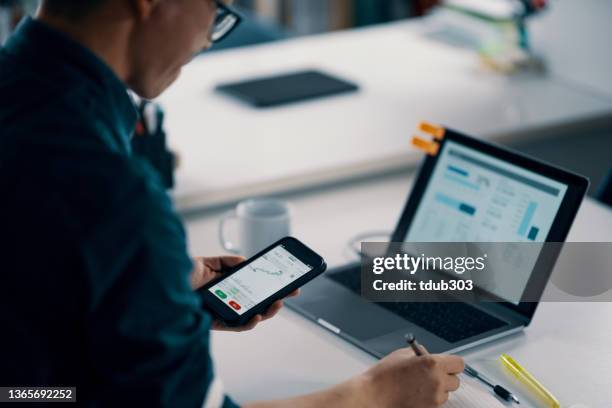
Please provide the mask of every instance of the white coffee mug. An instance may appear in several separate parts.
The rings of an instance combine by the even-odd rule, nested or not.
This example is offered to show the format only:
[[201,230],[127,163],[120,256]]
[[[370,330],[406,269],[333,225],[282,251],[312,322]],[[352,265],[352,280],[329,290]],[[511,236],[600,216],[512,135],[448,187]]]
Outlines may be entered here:
[[[221,244],[226,251],[248,257],[252,256],[266,247],[283,238],[290,235],[290,222],[292,210],[290,205],[286,202],[274,199],[257,198],[247,200],[239,203],[235,210],[231,210],[222,217],[219,224],[219,239]],[[238,239],[236,243],[226,238],[225,229],[226,224],[231,218],[238,222]]]

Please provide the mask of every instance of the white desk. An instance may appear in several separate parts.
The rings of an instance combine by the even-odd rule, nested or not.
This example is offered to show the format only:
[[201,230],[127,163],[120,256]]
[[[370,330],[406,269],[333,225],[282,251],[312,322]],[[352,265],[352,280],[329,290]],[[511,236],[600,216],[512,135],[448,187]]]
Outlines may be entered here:
[[[474,52],[454,48],[423,36],[422,32],[430,30],[426,20],[414,20],[370,28],[332,33],[205,55],[185,67],[182,77],[160,100],[167,111],[167,127],[171,143],[181,156],[175,195],[179,209],[213,205],[251,196],[321,184],[415,166],[419,156],[410,149],[409,140],[418,122],[426,119],[499,141],[503,137],[535,137],[570,124],[597,118],[612,121],[612,95],[594,92],[573,82],[566,84],[561,75],[547,76],[525,75],[510,78],[483,70]],[[261,111],[253,109],[212,91],[215,84],[250,77],[306,68],[319,68],[357,82],[362,87],[359,93]],[[553,6],[550,13],[537,22],[537,30],[547,32],[548,22],[560,12],[567,13],[566,8]],[[591,38],[591,26],[570,25],[563,27],[564,34],[582,32],[581,37]],[[557,50],[550,56],[555,65],[572,58],[568,50]],[[555,19],[550,29],[553,37],[558,33],[559,24]],[[599,35],[611,26],[605,25],[595,30]],[[609,70],[602,78],[609,80]],[[553,41],[550,33],[544,40]],[[537,34],[533,42],[538,45]]]
[[[274,319],[247,333],[214,333],[213,338],[213,352],[219,373],[231,395],[241,402],[301,394],[329,386],[364,370],[375,361],[372,357],[291,311],[285,309]],[[502,352],[508,352],[522,362],[566,404],[583,403],[592,408],[608,407],[612,398],[612,375],[610,371],[612,359],[612,327],[609,323],[612,317],[612,303],[545,303],[540,306],[530,327],[523,333],[465,353],[470,362],[506,384],[510,385],[508,378],[496,371],[495,359]],[[398,175],[335,189],[290,198],[296,207],[294,233],[326,257],[331,266],[347,262],[345,244],[354,234],[373,229],[393,229],[412,184],[411,175]],[[589,199],[584,202],[570,234],[569,241],[612,241],[612,211]],[[216,239],[217,222],[220,212],[209,211],[204,217],[188,219],[187,225],[192,253],[212,255],[221,251]],[[524,395],[522,406],[529,406]]]

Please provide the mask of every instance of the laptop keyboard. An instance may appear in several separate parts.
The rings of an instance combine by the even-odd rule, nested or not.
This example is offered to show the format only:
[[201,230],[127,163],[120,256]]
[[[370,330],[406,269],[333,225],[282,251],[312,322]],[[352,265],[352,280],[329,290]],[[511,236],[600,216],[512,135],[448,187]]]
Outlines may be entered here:
[[[376,304],[393,313],[421,327],[451,343],[457,342],[488,331],[502,327],[507,323],[488,314],[466,303],[458,302],[444,302],[440,303],[426,302],[380,302]],[[328,277],[346,287],[355,293],[360,294],[360,270],[351,268],[340,272],[328,274]]]

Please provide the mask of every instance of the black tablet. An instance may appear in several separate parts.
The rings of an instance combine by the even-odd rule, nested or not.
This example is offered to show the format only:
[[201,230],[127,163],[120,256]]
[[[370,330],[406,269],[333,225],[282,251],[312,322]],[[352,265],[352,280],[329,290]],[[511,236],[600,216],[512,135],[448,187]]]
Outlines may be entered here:
[[274,76],[251,79],[239,82],[217,85],[216,90],[230,95],[256,107],[271,107],[311,99],[358,91],[358,85],[316,70],[308,70]]

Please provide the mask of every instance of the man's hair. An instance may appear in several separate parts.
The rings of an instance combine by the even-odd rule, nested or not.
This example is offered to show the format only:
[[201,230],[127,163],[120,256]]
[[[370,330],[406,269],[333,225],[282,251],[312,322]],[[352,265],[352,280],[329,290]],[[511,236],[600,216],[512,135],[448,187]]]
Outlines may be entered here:
[[53,15],[74,18],[86,16],[102,4],[108,0],[43,0],[42,5],[45,11],[46,12]]

